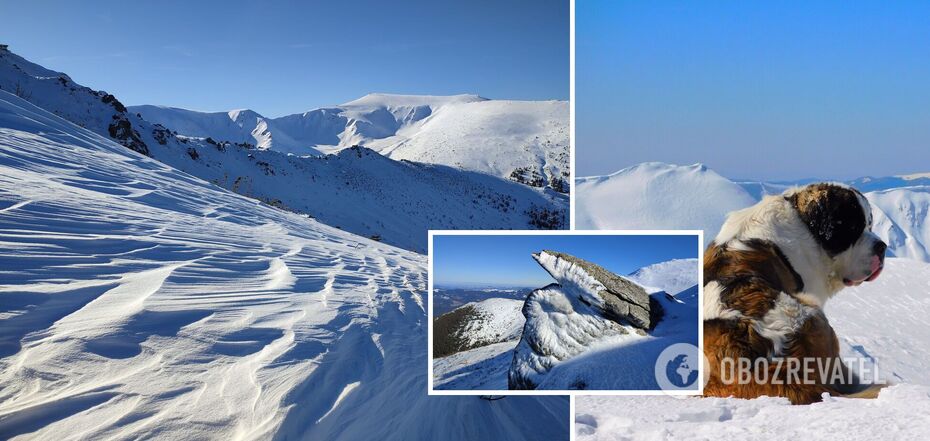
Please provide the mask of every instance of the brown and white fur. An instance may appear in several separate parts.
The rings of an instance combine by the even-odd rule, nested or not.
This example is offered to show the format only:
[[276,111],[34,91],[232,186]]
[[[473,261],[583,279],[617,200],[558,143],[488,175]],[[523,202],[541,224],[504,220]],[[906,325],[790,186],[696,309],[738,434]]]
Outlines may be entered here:
[[857,190],[837,184],[814,184],[789,190],[781,195],[766,197],[756,205],[730,214],[718,235],[706,251],[704,261],[704,351],[710,368],[704,394],[710,396],[752,398],[764,395],[786,397],[794,404],[820,402],[822,394],[854,396],[875,396],[878,388],[862,386],[853,375],[841,381],[806,383],[773,380],[785,375],[783,369],[776,372],[773,365],[765,382],[750,381],[744,384],[725,383],[721,378],[721,362],[726,358],[771,359],[812,358],[822,360],[826,365],[841,363],[838,340],[823,311],[824,303],[843,288],[875,279],[882,269],[886,244],[870,231],[872,219],[869,203]]

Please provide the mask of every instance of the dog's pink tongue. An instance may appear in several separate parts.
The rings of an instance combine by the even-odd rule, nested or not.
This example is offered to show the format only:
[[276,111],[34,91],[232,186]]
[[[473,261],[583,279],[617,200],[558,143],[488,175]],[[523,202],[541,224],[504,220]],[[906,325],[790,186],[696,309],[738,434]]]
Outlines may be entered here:
[[878,256],[872,256],[872,259],[870,263],[871,275],[865,281],[872,281],[878,278],[883,268],[883,264],[881,258]]

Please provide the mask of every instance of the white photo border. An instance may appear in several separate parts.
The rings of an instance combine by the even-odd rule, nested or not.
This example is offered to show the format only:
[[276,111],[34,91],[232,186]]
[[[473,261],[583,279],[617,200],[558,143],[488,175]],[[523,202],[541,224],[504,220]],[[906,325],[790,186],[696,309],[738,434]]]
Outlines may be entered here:
[[[697,236],[698,258],[698,305],[703,305],[704,292],[703,283],[704,230],[428,230],[428,272],[427,313],[428,326],[427,371],[428,375],[427,388],[428,395],[441,396],[453,396],[457,395],[472,396],[488,395],[531,396],[575,396],[645,396],[649,395],[662,396],[697,396],[703,394],[704,382],[704,363],[698,363],[698,389],[694,390],[523,390],[450,390],[433,388],[433,282],[433,244],[435,236],[592,236],[648,236],[672,235],[683,236]],[[698,350],[703,351],[703,308],[698,307]]]

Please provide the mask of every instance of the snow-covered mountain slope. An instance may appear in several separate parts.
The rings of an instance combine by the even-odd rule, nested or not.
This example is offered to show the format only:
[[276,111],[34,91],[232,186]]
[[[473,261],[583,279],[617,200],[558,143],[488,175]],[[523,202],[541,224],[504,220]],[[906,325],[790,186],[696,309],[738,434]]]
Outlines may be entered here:
[[[480,302],[470,303],[440,317],[434,322],[433,331],[434,350],[433,355],[433,389],[477,390],[507,390],[507,374],[512,358],[512,351],[520,337],[525,320],[520,311],[524,301],[504,298],[492,298]],[[455,341],[456,353],[437,355],[437,340]],[[450,326],[439,326],[443,320],[451,321]]]
[[524,301],[504,298],[493,298],[478,302],[466,304],[434,319],[434,358],[450,355],[453,353],[501,342],[512,341],[519,338],[524,322],[523,316],[519,313]]
[[[392,160],[364,148],[349,148],[332,155],[317,157],[299,157],[270,150],[257,150],[247,136],[226,140],[177,136],[175,131],[153,123],[124,108],[113,96],[75,84],[63,74],[48,71],[9,52],[0,52],[0,88],[19,90],[25,99],[71,121],[176,168],[220,186],[278,207],[312,216],[320,221],[366,237],[376,237],[388,243],[425,253],[428,229],[567,228],[568,198],[550,190],[534,189],[497,177],[450,167]],[[262,126],[254,121],[258,117],[243,110],[227,115],[238,124]]]
[[430,397],[426,395],[426,315],[422,306],[426,287],[425,257],[369,240],[228,192],[93,134],[5,92],[0,94],[0,290],[0,437],[18,439],[417,439],[567,439],[568,400],[563,397],[511,397],[491,402],[474,397]]
[[564,192],[568,191],[569,162],[568,103],[561,101],[526,101],[488,100],[474,95],[426,96],[371,94],[349,103],[276,118],[266,118],[250,110],[211,113],[148,105],[130,107],[130,111],[139,113],[147,120],[159,123],[183,135],[254,144],[259,148],[303,155],[337,151],[355,145],[363,145],[393,159],[440,164],[510,179],[535,187],[548,187]]
[[631,280],[647,288],[647,291],[655,292],[660,290],[670,294],[675,295],[692,287],[698,285],[698,259],[675,259],[650,265],[637,270],[627,276]]
[[751,196],[739,186],[701,165],[679,166],[657,163],[645,163],[605,176],[578,178],[574,190],[576,197],[576,226],[581,229],[705,229],[705,242],[712,240],[728,212],[748,206],[755,202]]
[[924,440],[930,436],[930,370],[930,329],[924,313],[930,308],[930,296],[926,296],[930,282],[930,264],[909,259],[889,258],[881,276],[872,282],[843,290],[826,304],[826,313],[840,340],[843,355],[875,363],[879,375],[893,383],[875,400],[828,398],[824,402],[805,406],[793,406],[786,399],[762,398],[751,400],[689,397],[576,397],[575,430],[579,440],[643,440],[666,439],[687,440],[860,439]]
[[866,193],[867,198],[872,206],[874,222],[873,231],[889,244],[889,253],[895,256],[904,257],[930,262],[930,196],[930,186],[916,186],[878,191]]
[[[780,193],[791,187],[792,183],[732,182],[701,166],[681,166],[652,163],[644,163],[607,176],[576,179],[576,222],[579,229],[611,229],[640,228],[663,229],[703,229],[708,244],[718,232],[728,213],[754,204],[764,195]],[[930,262],[930,225],[926,220],[930,206],[930,185],[917,185],[927,179],[923,174],[905,177],[861,179],[847,182],[863,191],[867,191],[870,184],[883,188],[896,183],[910,186],[866,192],[866,196],[872,205],[875,226],[872,230],[889,244],[888,253],[893,256],[904,257]]]

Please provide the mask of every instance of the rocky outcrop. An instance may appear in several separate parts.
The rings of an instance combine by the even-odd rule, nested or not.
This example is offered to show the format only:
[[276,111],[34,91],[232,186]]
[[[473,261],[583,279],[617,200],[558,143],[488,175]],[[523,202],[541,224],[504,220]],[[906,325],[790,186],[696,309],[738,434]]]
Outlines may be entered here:
[[643,287],[600,266],[568,254],[548,250],[532,255],[536,261],[565,288],[582,301],[598,309],[606,318],[624,324],[629,324],[644,329],[651,329],[659,315],[653,308],[658,308]]
[[[547,373],[558,364],[582,353],[596,344],[642,338],[659,320],[662,309],[643,287],[600,266],[568,254],[547,250],[532,255],[537,262],[558,282],[533,291],[524,302],[522,312],[526,320],[520,341],[514,351],[514,355],[508,375],[508,388],[513,389],[536,389],[545,381]],[[583,381],[570,386],[577,389],[587,388]]]

